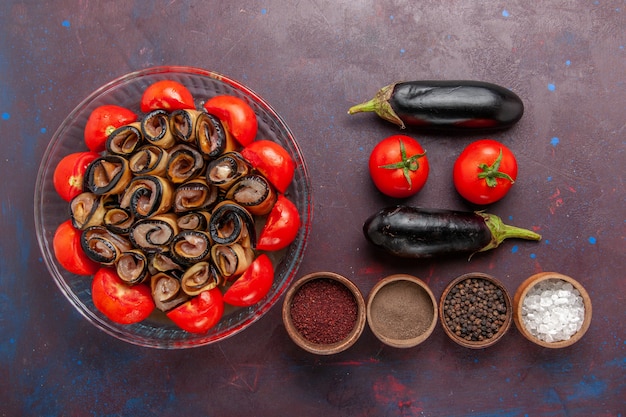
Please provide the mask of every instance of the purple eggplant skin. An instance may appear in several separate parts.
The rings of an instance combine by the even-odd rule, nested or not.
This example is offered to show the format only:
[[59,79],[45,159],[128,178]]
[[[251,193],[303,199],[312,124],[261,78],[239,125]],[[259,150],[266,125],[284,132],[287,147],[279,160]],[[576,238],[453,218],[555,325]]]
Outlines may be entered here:
[[517,94],[501,86],[491,83],[479,81],[447,80],[437,81],[413,81],[393,83],[380,89],[373,99],[349,108],[348,114],[362,112],[374,112],[384,119],[404,128],[408,126],[418,129],[453,132],[492,131],[510,128],[522,118],[524,111],[524,104]]
[[421,259],[447,255],[472,254],[496,248],[503,241],[508,238],[518,238],[530,240],[540,240],[542,236],[532,231],[504,224],[498,216],[482,212],[470,212],[440,209],[431,209],[399,205],[385,208],[372,215],[364,223],[363,232],[367,240],[376,247],[390,254],[400,257]]

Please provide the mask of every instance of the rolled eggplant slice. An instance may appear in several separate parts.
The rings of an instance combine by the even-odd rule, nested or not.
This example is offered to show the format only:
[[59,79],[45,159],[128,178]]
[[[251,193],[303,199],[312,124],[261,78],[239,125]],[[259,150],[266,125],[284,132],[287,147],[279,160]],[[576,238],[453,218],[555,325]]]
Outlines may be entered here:
[[121,253],[115,264],[118,275],[125,283],[132,285],[143,282],[148,279],[150,275],[149,268],[149,261],[146,254],[141,250],[137,249],[133,249]]
[[81,246],[86,255],[94,261],[106,266],[112,266],[123,252],[132,250],[132,243],[122,236],[117,235],[111,232],[103,226],[93,226],[84,230],[81,235]]
[[208,184],[205,177],[201,177],[186,182],[178,186],[175,190],[173,208],[175,213],[182,213],[194,210],[199,210],[208,209],[217,203],[219,195],[219,188],[209,183]]
[[124,209],[129,209],[135,218],[140,219],[165,213],[171,209],[173,203],[174,195],[173,187],[169,181],[162,177],[149,175],[134,177],[124,192],[120,200],[120,207]]
[[175,261],[182,265],[190,265],[210,259],[212,242],[208,233],[202,231],[192,230],[183,230],[173,238],[170,247],[171,252]]
[[237,152],[228,152],[228,153],[221,155],[215,159],[210,161],[207,166],[206,177],[208,182],[214,184],[220,188],[226,190],[231,187],[234,182],[240,178],[248,174],[251,170],[250,164]]
[[196,138],[196,126],[198,121],[205,112],[193,109],[180,109],[171,113],[169,119],[171,132],[177,141],[196,145],[195,144]]
[[166,170],[166,176],[173,184],[180,184],[197,177],[200,176],[204,168],[204,160],[200,152],[189,145],[179,144],[169,150],[169,157]]
[[277,194],[275,190],[264,176],[256,174],[251,174],[240,178],[232,185],[226,194],[226,199],[231,200],[240,205],[254,215],[264,215],[270,212],[277,199]]
[[123,209],[119,207],[114,207],[109,209],[108,209],[104,215],[103,222],[105,227],[112,232],[117,234],[124,235],[128,235],[129,231],[131,227],[135,221],[134,217],[132,213],[129,209]]
[[164,272],[181,271],[183,270],[182,266],[177,263],[168,248],[166,250],[159,252],[150,253],[148,256],[150,262],[149,266],[151,274],[155,274],[158,272]]
[[151,277],[151,291],[157,309],[166,312],[174,308],[188,300],[190,297],[181,290],[180,280],[171,274],[164,272],[159,272]]
[[230,201],[223,201],[218,204],[211,213],[211,217],[209,223],[209,233],[213,242],[217,244],[227,245],[237,242],[243,242],[245,246],[249,246],[253,248],[256,246],[256,232],[252,215],[243,207]]
[[104,216],[107,211],[106,204],[107,199],[105,196],[97,195],[91,192],[84,192],[70,200],[70,216],[74,227],[80,230],[83,230],[89,227],[102,225],[104,222]]
[[126,159],[118,155],[106,155],[95,160],[88,166],[84,176],[86,189],[97,195],[108,195],[121,193],[128,185],[132,178],[132,173],[129,168],[129,164]]
[[165,110],[159,109],[151,112],[145,115],[141,122],[141,131],[145,140],[149,143],[160,147],[167,150],[176,144],[176,140],[169,127],[169,114]]
[[236,142],[231,135],[218,118],[207,113],[202,113],[199,118],[196,124],[196,146],[203,155],[208,158],[214,158],[227,152],[233,151],[236,147]]
[[141,131],[141,123],[137,122],[122,126],[114,130],[108,137],[106,141],[106,148],[109,153],[126,157],[128,157],[136,151],[143,143],[143,135]]
[[130,158],[129,163],[130,171],[139,176],[144,175],[165,176],[169,155],[167,151],[155,145],[148,145],[140,147]]
[[179,233],[176,216],[172,213],[170,213],[139,220],[133,224],[129,231],[129,239],[135,247],[149,253],[164,251],[168,249],[175,236]]
[[178,216],[177,223],[180,230],[207,230],[211,215],[208,211],[201,210],[199,211],[193,211],[182,214]]
[[204,261],[195,264],[188,268],[183,274],[181,278],[181,288],[187,295],[192,296],[197,295],[203,291],[212,289],[223,283],[223,279],[216,268],[212,263]]
[[237,243],[227,245],[215,244],[211,249],[211,258],[218,270],[225,280],[229,281],[242,274],[254,260],[254,252],[251,248],[243,246]]

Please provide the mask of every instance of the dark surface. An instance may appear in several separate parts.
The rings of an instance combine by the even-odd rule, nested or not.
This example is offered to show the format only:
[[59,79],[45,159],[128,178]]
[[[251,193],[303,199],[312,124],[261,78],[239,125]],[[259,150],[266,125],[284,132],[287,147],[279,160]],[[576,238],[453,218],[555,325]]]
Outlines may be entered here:
[[[7,1],[0,6],[0,115],[2,215],[0,257],[0,416],[319,416],[622,416],[626,411],[626,320],[624,163],[626,4],[622,1],[479,2],[461,1],[325,1],[293,2],[278,0],[240,2],[128,1]],[[564,350],[548,350],[531,344],[514,328],[491,349],[472,351],[453,344],[439,326],[425,344],[406,350],[385,347],[367,330],[349,351],[330,357],[315,357],[297,348],[287,337],[277,305],[253,327],[221,343],[186,351],[149,350],[124,343],[93,328],[70,305],[55,286],[41,258],[33,227],[33,194],[37,168],[48,141],[65,116],[93,90],[121,74],[156,65],[190,65],[218,71],[244,83],[271,103],[292,129],[304,153],[312,179],[314,198],[313,228],[299,275],[325,269],[350,277],[365,295],[380,278],[398,272],[413,274],[428,282],[437,298],[452,278],[472,270],[494,274],[513,292],[525,278],[539,271],[558,271],[580,280],[592,298],[594,313],[591,329],[579,343]],[[517,92],[526,104],[526,114],[513,129],[492,135],[515,151],[520,167],[518,183],[504,200],[488,208],[509,223],[537,230],[545,238],[540,242],[513,241],[471,260],[397,261],[373,252],[361,234],[362,221],[379,208],[393,202],[377,193],[368,176],[366,160],[375,143],[399,129],[369,114],[347,116],[348,107],[370,98],[381,87],[395,81],[414,79],[475,79],[497,83]],[[409,204],[455,209],[472,209],[456,195],[450,178],[454,159],[472,138],[414,134],[427,150],[432,167],[429,182]]]

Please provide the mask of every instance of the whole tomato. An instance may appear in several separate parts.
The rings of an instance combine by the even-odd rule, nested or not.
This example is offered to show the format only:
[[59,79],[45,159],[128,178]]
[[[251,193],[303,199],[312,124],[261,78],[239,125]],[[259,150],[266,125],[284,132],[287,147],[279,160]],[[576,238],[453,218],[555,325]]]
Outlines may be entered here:
[[276,251],[282,249],[289,245],[296,237],[301,224],[299,213],[297,207],[288,198],[281,194],[279,194],[278,198],[269,214],[263,227],[256,246],[257,250]]
[[220,321],[224,311],[224,306],[223,297],[220,288],[216,287],[212,289],[203,291],[189,300],[166,313],[167,317],[182,329],[192,333],[205,333],[212,327]]
[[242,146],[246,146],[253,142],[257,134],[258,128],[258,122],[254,111],[247,102],[237,97],[229,95],[219,95],[211,98],[205,102],[204,107],[206,111],[216,117],[225,124],[227,129],[232,135]]
[[405,198],[413,195],[422,189],[426,182],[429,172],[429,164],[424,149],[415,139],[404,135],[394,135],[384,139],[375,146],[370,155],[369,162],[369,173],[375,185],[382,193],[395,198]]
[[73,226],[71,220],[67,220],[59,225],[53,237],[53,249],[56,259],[63,268],[72,273],[79,275],[93,275],[100,268],[99,264],[88,258],[81,246],[81,231]]
[[453,181],[456,189],[462,197],[472,203],[480,205],[491,204],[503,198],[509,191],[516,179],[518,170],[516,158],[510,149],[497,141],[490,139],[482,139],[472,143],[463,150],[455,162],[453,169]]
[[224,302],[234,306],[245,307],[253,305],[263,298],[269,292],[274,280],[274,269],[271,261],[266,254],[260,254],[252,263],[224,294]]
[[91,151],[84,151],[70,154],[64,157],[57,165],[53,174],[53,183],[56,191],[64,200],[69,202],[74,197],[83,192],[83,179],[87,168],[91,162],[100,157],[98,153]]
[[140,103],[141,112],[147,113],[154,110],[161,109],[165,110],[169,112],[177,110],[188,109],[194,109],[195,105],[193,97],[190,91],[181,83],[171,80],[162,80],[154,83],[147,87],[142,96]]
[[295,163],[286,149],[277,143],[267,140],[259,140],[251,143],[241,150],[241,154],[250,164],[264,175],[276,189],[282,193],[286,191],[293,178],[295,170]]
[[115,105],[104,105],[98,107],[92,111],[86,123],[84,131],[84,139],[87,146],[91,151],[98,152],[104,151],[107,138],[114,130],[122,126],[135,122],[138,117],[133,111],[123,107]]
[[97,271],[92,282],[92,297],[95,307],[107,317],[114,322],[121,324],[130,324],[139,322],[145,319],[151,314],[155,307],[149,286],[145,284],[128,285],[120,278],[115,269],[103,267]]

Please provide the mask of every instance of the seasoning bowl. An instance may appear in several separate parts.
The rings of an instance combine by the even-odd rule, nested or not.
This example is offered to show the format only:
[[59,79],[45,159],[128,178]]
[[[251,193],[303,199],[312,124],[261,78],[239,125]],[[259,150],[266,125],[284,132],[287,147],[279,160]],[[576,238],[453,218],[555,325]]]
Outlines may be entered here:
[[478,272],[474,272],[459,276],[450,282],[441,296],[439,308],[440,320],[444,331],[451,340],[464,347],[474,349],[481,349],[491,346],[501,339],[511,326],[512,318],[512,305],[510,295],[502,283],[493,276]]
[[283,322],[288,334],[295,344],[308,352],[319,355],[331,355],[344,351],[353,345],[361,335],[365,325],[366,319],[365,301],[358,287],[348,279],[338,274],[330,272],[318,272],[306,275],[295,282],[287,292],[284,300],[282,312]]
[[430,288],[421,279],[405,274],[395,274],[382,279],[373,287],[369,294],[367,304],[367,321],[372,332],[379,340],[389,346],[399,348],[408,348],[416,346],[426,340],[432,334],[437,322],[437,302]]
[[[548,348],[564,348],[572,345],[582,338],[590,326],[592,315],[592,306],[590,297],[584,287],[573,278],[556,272],[544,272],[533,275],[525,280],[516,291],[513,301],[514,307],[513,319],[517,328],[526,339],[540,346]],[[546,327],[541,328],[539,323]],[[534,302],[530,297],[535,297]]]

